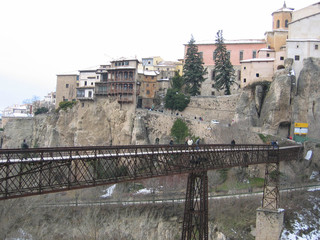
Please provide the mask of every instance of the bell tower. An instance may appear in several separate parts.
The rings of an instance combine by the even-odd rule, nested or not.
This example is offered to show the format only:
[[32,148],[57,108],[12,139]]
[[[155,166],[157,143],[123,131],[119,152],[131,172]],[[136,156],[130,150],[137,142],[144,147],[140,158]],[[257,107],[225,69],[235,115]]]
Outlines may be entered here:
[[288,30],[288,24],[291,22],[292,18],[292,11],[294,10],[293,8],[289,8],[286,6],[286,2],[284,2],[283,7],[272,13],[273,19],[273,30]]

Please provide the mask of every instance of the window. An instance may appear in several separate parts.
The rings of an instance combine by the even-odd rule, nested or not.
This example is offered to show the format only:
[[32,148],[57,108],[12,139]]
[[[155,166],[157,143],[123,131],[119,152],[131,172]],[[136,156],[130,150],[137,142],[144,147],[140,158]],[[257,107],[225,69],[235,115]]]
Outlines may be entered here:
[[299,45],[296,45],[296,48],[299,48]]
[[256,58],[257,51],[255,50],[253,50],[252,54],[252,58]]
[[244,70],[246,70],[246,67],[244,67]]
[[288,20],[286,18],[285,23],[285,28],[288,28]]
[[199,52],[199,57],[200,55],[201,60],[203,60],[203,52]]
[[243,51],[241,50],[239,54],[239,57],[240,61],[243,60]]
[[148,68],[145,69],[148,70]]
[[151,64],[151,61],[148,61],[148,64]]
[[97,76],[97,79],[99,79],[99,76]]
[[284,57],[282,56],[280,56],[280,60],[284,60]]
[[299,55],[295,55],[295,60],[298,61],[300,60],[300,56]]
[[84,85],[87,86],[87,81],[86,82],[85,80]]
[[214,90],[213,92],[212,90],[211,95],[214,96],[215,94]]
[[275,28],[279,28],[280,26],[280,20],[277,20],[277,27]]
[[245,79],[244,77],[243,82],[246,83],[246,78]]
[[238,77],[238,81],[242,80],[241,79],[241,70],[238,70],[237,73]]
[[154,79],[154,76],[150,77],[153,79]]
[[215,72],[216,71],[212,70],[212,75],[211,79],[214,80],[215,80]]
[[259,77],[259,73],[256,73],[256,77]]
[[268,53],[265,55],[268,57],[270,57],[270,54]]
[[66,84],[66,88],[69,88],[69,84]]
[[230,59],[231,55],[231,51],[229,51],[231,50],[227,51],[229,59]]
[[148,90],[147,89],[146,94],[150,94],[150,90]]
[[318,45],[316,44],[315,46],[315,50],[318,50]]
[[212,88],[214,88],[214,84],[212,84]]

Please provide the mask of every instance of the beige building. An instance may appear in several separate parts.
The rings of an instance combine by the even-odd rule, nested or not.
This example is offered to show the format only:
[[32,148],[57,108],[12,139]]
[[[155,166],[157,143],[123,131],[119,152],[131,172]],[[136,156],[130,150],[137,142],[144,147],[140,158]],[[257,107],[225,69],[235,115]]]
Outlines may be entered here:
[[274,71],[278,69],[284,68],[284,61],[286,57],[286,42],[288,35],[288,30],[289,24],[292,20],[292,16],[293,8],[288,8],[284,2],[283,7],[272,13],[273,21],[272,27],[272,31],[266,32],[265,35],[267,46],[267,48],[263,48],[258,51],[258,57],[253,59],[249,59],[241,61],[241,78],[240,87],[243,88],[254,83],[259,82],[271,82]]
[[76,95],[77,91],[76,90],[78,86],[79,77],[78,73],[71,73],[67,74],[58,74],[57,77],[56,94],[56,98],[55,107],[57,108],[59,107],[59,103],[63,101],[69,101],[76,100]]

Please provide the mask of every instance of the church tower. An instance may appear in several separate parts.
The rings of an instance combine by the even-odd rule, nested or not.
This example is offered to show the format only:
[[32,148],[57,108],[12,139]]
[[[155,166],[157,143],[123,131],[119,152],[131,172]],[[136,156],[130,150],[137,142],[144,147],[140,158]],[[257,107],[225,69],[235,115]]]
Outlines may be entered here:
[[273,24],[272,31],[268,32],[266,32],[266,38],[267,44],[269,49],[273,49],[275,52],[284,51],[285,46],[286,44],[286,40],[288,36],[288,26],[292,19],[292,13],[294,9],[293,8],[289,8],[287,7],[285,2],[284,1],[283,7],[279,9],[272,13],[273,19]]
[[287,8],[286,4],[284,1],[283,7],[272,13],[273,19],[273,30],[288,30],[288,24],[291,22],[292,18],[292,11],[295,9],[291,8]]

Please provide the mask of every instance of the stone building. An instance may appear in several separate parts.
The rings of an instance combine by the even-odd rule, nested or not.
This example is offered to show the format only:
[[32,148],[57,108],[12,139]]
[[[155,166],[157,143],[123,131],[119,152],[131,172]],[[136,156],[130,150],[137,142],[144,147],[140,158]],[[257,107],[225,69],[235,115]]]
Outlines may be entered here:
[[77,92],[76,90],[79,85],[79,76],[78,72],[72,72],[74,73],[58,74],[57,76],[56,95],[55,107],[57,108],[59,107],[59,103],[63,101],[69,101],[76,100],[76,96]]

